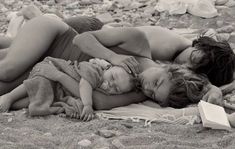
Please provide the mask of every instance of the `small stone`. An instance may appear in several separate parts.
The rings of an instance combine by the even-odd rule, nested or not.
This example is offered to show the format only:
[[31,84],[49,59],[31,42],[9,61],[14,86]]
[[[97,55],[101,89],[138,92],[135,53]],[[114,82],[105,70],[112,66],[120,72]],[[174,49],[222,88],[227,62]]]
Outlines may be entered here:
[[114,20],[110,13],[102,13],[104,14],[100,14],[95,17],[97,18],[102,22],[105,24],[108,23],[115,21]]
[[235,32],[232,32],[230,35],[230,37],[228,41],[231,43],[235,44]]
[[129,124],[125,123],[122,124],[122,125],[129,129],[133,128],[133,126]]
[[55,0],[49,0],[47,3],[47,5],[51,6],[55,5],[56,1],[55,3]]
[[216,35],[217,40],[223,42],[224,41],[228,41],[230,37],[230,34],[228,33],[220,33]]
[[222,27],[223,25],[223,21],[222,20],[218,20],[217,19],[216,24],[218,27]]
[[234,7],[235,5],[235,1],[233,0],[229,0],[225,5],[229,7]]
[[5,4],[9,5],[13,5],[11,4],[15,3],[15,0],[5,0]]
[[8,122],[12,122],[13,120],[13,118],[9,118],[8,121]]
[[215,30],[219,33],[230,33],[234,31],[234,27],[231,25],[227,25],[229,26],[225,26],[217,29]]
[[115,136],[115,133],[109,130],[98,130],[97,133],[97,135],[101,136],[105,138],[111,138],[111,137]]
[[7,116],[13,116],[13,114],[11,113],[5,112],[3,113],[2,114],[2,115]]
[[215,3],[217,5],[223,5],[229,1],[227,0],[216,0]]
[[50,137],[48,136],[52,136],[52,133],[48,132],[43,135]]
[[91,146],[91,141],[87,139],[84,139],[80,141],[79,140],[78,145],[85,147],[89,146],[90,144]]

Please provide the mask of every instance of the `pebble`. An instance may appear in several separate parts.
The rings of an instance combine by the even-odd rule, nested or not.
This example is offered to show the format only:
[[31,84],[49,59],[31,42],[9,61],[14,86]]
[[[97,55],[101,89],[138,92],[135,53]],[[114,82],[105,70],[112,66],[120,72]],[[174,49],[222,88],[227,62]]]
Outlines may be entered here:
[[91,145],[91,141],[87,139],[84,139],[80,141],[79,140],[78,145],[85,147],[87,147]]
[[230,37],[230,34],[228,33],[220,33],[216,34],[216,37],[218,41],[228,41]]
[[107,13],[100,14],[96,16],[100,21],[101,19],[101,22],[105,23],[103,24],[109,23],[114,21],[114,20],[110,13],[107,12]]
[[234,27],[231,25],[227,25],[229,26],[226,26],[216,29],[216,32],[221,33],[230,33],[234,31]]
[[235,0],[229,0],[225,5],[229,7],[234,7],[235,5]]
[[7,122],[8,120],[8,124],[9,123],[13,121],[13,118],[8,118]]
[[230,35],[229,42],[235,44],[235,32],[232,32]]
[[218,20],[217,19],[216,24],[218,27],[222,27],[224,22],[222,20]]
[[216,0],[215,3],[217,5],[223,5],[229,1],[227,0]]
[[101,136],[105,138],[110,138],[116,135],[113,131],[109,130],[98,130],[97,133],[97,135]]

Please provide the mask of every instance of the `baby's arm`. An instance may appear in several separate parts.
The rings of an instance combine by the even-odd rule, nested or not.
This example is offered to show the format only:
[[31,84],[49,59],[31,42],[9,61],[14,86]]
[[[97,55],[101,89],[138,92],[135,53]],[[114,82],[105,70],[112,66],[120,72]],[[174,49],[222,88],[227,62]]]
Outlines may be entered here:
[[80,97],[83,103],[84,107],[81,115],[81,119],[85,121],[88,121],[94,118],[93,110],[92,105],[92,94],[93,90],[91,84],[86,80],[82,78],[81,78],[79,86]]
[[55,80],[56,81],[60,83],[64,87],[71,93],[76,97],[80,97],[79,92],[79,83],[74,79],[68,75],[60,71],[58,71],[56,77],[54,78]]

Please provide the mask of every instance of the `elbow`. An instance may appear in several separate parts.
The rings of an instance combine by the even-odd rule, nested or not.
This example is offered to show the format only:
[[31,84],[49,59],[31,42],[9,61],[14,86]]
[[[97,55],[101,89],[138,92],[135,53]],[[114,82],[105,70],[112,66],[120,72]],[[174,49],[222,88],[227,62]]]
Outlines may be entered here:
[[89,32],[84,32],[86,33],[79,34],[75,36],[72,42],[73,42],[73,44],[82,50],[86,47],[87,44],[89,44],[88,40],[89,41],[90,41],[89,38],[91,35]]

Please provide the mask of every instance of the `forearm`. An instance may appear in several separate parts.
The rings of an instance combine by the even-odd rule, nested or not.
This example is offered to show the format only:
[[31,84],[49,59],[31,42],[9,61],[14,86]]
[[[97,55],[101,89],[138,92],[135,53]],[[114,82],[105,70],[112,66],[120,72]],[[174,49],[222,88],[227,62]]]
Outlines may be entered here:
[[111,57],[115,56],[117,54],[104,46],[90,33],[84,33],[79,35],[78,35],[74,38],[73,43],[77,46],[78,46],[80,50],[81,50],[85,53],[93,57],[104,59],[108,61],[110,61]]
[[116,107],[125,106],[129,105],[129,104],[141,102],[147,100],[147,97],[142,94],[144,93],[138,92],[132,92],[120,95],[112,95],[112,96],[104,94],[98,91],[94,91],[93,94],[93,105],[94,109],[99,110],[108,110]]
[[90,84],[89,83],[89,82],[82,78],[79,84],[79,87],[80,97],[84,106],[91,106],[92,108],[92,92],[93,90]]
[[61,72],[62,73],[58,74],[57,79],[56,79],[59,83],[63,85],[63,87],[64,87],[75,96],[77,97],[81,96],[79,94],[79,83],[71,77],[66,74]]

